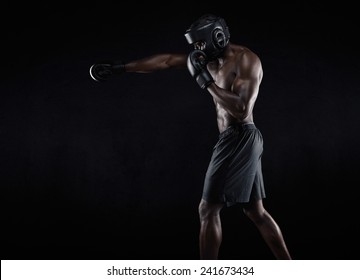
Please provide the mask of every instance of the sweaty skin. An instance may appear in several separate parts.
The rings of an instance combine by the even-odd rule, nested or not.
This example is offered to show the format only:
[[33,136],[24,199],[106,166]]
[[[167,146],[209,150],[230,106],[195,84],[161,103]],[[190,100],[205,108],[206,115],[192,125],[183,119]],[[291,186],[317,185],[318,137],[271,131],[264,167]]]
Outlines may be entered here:
[[[207,89],[213,98],[215,104],[217,116],[217,121],[219,132],[223,131],[230,125],[236,123],[253,123],[253,109],[258,93],[263,74],[261,62],[257,55],[245,47],[230,43],[225,49],[222,56],[208,63],[207,67],[214,80],[214,82]],[[187,58],[187,54],[157,54],[148,57],[130,62],[125,65],[126,72],[149,73],[154,71],[163,70],[171,68],[186,68]]]

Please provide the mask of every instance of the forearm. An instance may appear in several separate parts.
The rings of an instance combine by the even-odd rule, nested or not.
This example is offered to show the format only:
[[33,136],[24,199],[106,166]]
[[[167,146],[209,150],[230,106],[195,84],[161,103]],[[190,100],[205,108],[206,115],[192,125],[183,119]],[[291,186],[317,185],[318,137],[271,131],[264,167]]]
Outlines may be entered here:
[[246,106],[247,103],[238,95],[230,91],[223,89],[219,87],[214,83],[213,83],[209,86],[208,86],[207,90],[211,95],[216,103],[220,105],[223,108],[231,115],[235,118],[239,119],[243,119],[247,117],[248,111],[248,106]]

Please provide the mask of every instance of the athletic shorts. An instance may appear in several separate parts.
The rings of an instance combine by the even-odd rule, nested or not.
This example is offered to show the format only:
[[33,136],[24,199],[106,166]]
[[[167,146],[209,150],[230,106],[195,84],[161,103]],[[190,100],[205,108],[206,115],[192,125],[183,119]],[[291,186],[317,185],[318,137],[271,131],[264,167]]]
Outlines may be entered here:
[[263,150],[263,139],[261,133],[253,123],[251,124],[241,124],[233,125],[229,127],[219,135],[218,141],[214,147],[211,159],[205,177],[202,198],[207,201],[213,203],[224,203],[228,206],[238,203],[245,203],[250,201],[250,199],[261,199],[266,197],[262,172],[261,161]]

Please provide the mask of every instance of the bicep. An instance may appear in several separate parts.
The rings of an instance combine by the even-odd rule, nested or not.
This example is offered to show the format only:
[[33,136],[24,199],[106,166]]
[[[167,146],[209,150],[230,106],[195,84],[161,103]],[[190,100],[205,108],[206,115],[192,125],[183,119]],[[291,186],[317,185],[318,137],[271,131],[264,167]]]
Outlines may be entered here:
[[187,56],[183,54],[164,54],[160,55],[156,55],[152,57],[152,64],[153,62],[157,66],[159,70],[163,69],[174,68],[184,68],[186,65],[187,60]]
[[174,54],[170,56],[167,62],[169,66],[169,67],[180,68],[185,68],[187,63],[187,56],[183,54]]
[[246,103],[251,101],[251,99],[256,97],[259,89],[260,83],[259,79],[254,78],[250,78],[248,79],[236,79],[233,84],[232,88],[232,92],[236,95],[239,96],[242,101],[242,102]]
[[183,54],[157,54],[150,56],[137,60],[132,61],[126,64],[126,68],[128,72],[148,73],[150,72],[167,69],[172,68],[179,68],[186,67],[186,63],[187,57]]
[[231,89],[233,93],[240,97],[243,102],[250,102],[254,98],[256,98],[259,89],[263,74],[261,64],[259,60],[255,60],[242,66],[234,80]]

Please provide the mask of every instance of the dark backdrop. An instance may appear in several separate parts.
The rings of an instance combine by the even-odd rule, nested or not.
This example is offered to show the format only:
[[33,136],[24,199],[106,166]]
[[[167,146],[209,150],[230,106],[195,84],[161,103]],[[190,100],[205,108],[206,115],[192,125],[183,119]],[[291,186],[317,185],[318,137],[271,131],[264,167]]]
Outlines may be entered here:
[[[294,259],[356,259],[360,248],[358,218],[359,158],[359,56],[354,23],[350,19],[351,8],[329,11],[321,5],[264,6],[254,7],[218,7],[221,3],[196,8],[176,2],[167,4],[110,2],[78,4],[63,2],[44,5],[34,3],[16,6],[5,5],[9,19],[3,18],[0,119],[2,236],[1,259],[198,259],[198,223],[197,207],[201,194],[203,178],[212,149],[218,135],[213,104],[211,97],[199,88],[187,71],[173,70],[148,74],[127,73],[103,84],[96,83],[89,77],[89,67],[95,62],[105,59],[120,59],[127,61],[160,52],[188,52],[190,48],[182,35],[192,21],[205,12],[219,14],[225,18],[230,28],[232,42],[245,45],[257,53],[263,62],[264,77],[255,109],[255,122],[264,137],[263,171],[268,196],[263,203],[280,225]],[[220,258],[225,259],[274,259],[253,225],[244,216],[240,207],[231,207],[222,211],[224,237]]]

